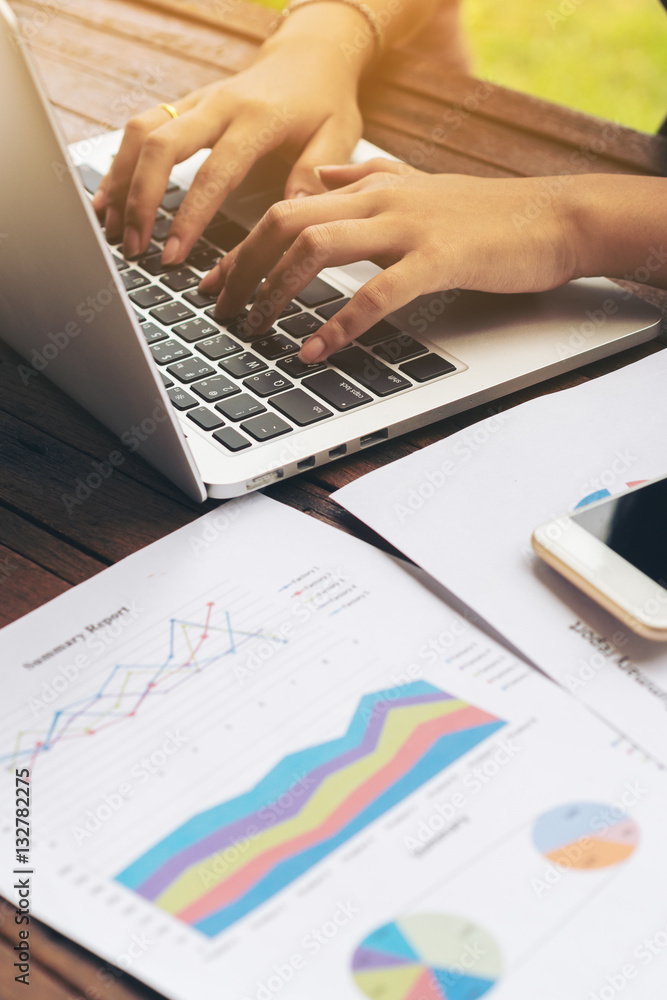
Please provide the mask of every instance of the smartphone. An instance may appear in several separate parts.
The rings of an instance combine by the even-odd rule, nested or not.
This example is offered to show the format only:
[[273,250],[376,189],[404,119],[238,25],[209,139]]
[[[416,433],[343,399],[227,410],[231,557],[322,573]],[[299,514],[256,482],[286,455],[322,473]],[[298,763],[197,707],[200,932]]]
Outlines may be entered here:
[[547,563],[639,635],[657,641],[667,641],[667,476],[663,476],[594,502],[542,525],[535,530],[532,537],[533,550]]

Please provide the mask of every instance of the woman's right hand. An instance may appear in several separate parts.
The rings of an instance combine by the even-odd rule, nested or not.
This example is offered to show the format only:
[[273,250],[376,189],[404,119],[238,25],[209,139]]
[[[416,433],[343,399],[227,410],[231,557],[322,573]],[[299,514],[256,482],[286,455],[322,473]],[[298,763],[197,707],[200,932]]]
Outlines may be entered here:
[[[319,164],[346,162],[360,137],[363,125],[357,102],[357,80],[372,51],[371,46],[351,59],[335,33],[311,34],[312,8],[305,8],[262,46],[254,63],[236,75],[193,92],[174,104],[179,116],[173,120],[163,108],[156,107],[134,117],[128,123],[119,151],[92,202],[111,238],[123,238],[124,255],[132,258],[147,249],[155,218],[173,167],[204,147],[212,151],[199,170],[173,222],[163,256],[164,263],[181,264],[228,194],[241,182],[255,162],[271,150],[281,149],[294,163],[286,185],[285,196],[293,198],[324,191],[314,170]],[[342,4],[318,5],[335,7],[335,17],[360,16]]]

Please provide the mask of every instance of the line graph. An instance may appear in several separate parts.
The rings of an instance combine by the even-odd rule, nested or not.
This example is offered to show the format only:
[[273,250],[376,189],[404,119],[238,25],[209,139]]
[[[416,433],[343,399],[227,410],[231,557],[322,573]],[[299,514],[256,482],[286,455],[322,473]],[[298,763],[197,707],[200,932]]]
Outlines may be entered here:
[[[51,750],[61,742],[90,736],[135,716],[147,698],[169,694],[177,687],[221,659],[236,654],[243,644],[253,639],[267,639],[278,644],[287,644],[285,637],[266,632],[238,629],[233,625],[230,610],[221,612],[221,624],[214,624],[215,601],[206,602],[202,622],[176,618],[169,619],[165,656],[161,661],[150,663],[116,663],[96,692],[54,711],[49,724],[41,729],[25,729],[18,732],[13,750],[0,755],[0,764],[14,767],[17,762],[27,760],[31,769],[40,755]],[[177,649],[179,638],[184,646],[183,654]]]
[[282,890],[306,871],[502,726],[504,721],[421,680],[363,696],[343,737],[287,755],[248,792],[192,817],[118,874],[117,881],[209,937],[215,936]]

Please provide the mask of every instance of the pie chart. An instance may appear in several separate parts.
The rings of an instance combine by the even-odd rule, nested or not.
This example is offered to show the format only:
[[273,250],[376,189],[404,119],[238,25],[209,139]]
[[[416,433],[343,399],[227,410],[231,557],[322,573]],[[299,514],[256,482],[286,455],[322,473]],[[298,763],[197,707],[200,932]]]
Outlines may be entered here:
[[460,916],[435,913],[415,913],[382,926],[367,936],[354,953],[351,972],[362,993],[373,1000],[476,1000],[489,992],[499,979],[502,969],[501,953],[496,941],[483,929]]
[[609,867],[623,862],[635,851],[640,839],[640,833],[636,823],[616,807],[600,803],[580,802],[560,806],[542,815],[536,823],[533,832],[533,841],[538,850],[550,860],[566,868],[588,870]]

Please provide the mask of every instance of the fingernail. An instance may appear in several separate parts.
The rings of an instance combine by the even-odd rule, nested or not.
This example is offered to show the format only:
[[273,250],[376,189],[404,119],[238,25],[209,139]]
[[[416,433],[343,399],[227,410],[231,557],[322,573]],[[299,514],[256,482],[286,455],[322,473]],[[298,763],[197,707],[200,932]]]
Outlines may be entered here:
[[123,228],[123,220],[121,214],[113,207],[108,207],[106,213],[104,224],[107,236],[111,240],[115,240],[121,236]]
[[304,343],[298,356],[301,361],[308,363],[314,363],[320,361],[325,357],[327,349],[326,341],[320,336],[317,335],[312,337]]
[[292,196],[293,199],[300,199],[305,198],[310,196],[310,192],[304,190],[300,190],[295,192]]
[[165,264],[171,264],[176,263],[179,256],[181,244],[179,238],[175,236],[169,236],[162,255],[162,262]]
[[125,230],[123,240],[123,253],[126,258],[131,259],[139,255],[141,248],[141,235],[135,227],[129,226]]
[[320,167],[317,166],[313,168],[313,171],[315,175],[319,180],[320,178]]
[[200,282],[198,288],[203,292],[208,290],[214,288],[219,277],[217,265],[203,277]]

